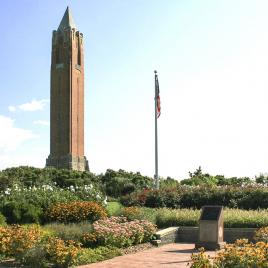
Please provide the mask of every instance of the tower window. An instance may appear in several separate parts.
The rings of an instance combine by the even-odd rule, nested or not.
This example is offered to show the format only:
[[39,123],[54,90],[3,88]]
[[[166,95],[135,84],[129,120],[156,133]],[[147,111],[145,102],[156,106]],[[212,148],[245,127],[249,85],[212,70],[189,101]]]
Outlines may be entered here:
[[79,41],[78,40],[78,44],[77,59],[77,64],[80,65],[81,65],[81,45]]

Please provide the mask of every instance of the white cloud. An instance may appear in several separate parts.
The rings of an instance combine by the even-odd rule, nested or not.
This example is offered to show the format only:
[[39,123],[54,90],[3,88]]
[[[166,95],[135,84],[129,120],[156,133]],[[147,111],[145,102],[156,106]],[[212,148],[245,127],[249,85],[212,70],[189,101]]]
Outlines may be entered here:
[[14,150],[20,145],[26,141],[29,140],[33,139],[35,136],[32,132],[31,130],[27,130],[15,127],[14,124],[14,120],[8,117],[0,115],[0,129],[1,127],[0,136],[0,150],[7,151]]
[[41,120],[37,120],[32,123],[45,126],[49,126],[49,121]]
[[31,102],[22,104],[18,106],[19,109],[23,111],[34,111],[43,110],[43,109],[45,106],[49,101],[50,100],[44,99],[40,100],[32,100]]
[[12,105],[10,105],[9,107],[8,105],[8,110],[11,112],[15,112],[16,111],[16,107]]

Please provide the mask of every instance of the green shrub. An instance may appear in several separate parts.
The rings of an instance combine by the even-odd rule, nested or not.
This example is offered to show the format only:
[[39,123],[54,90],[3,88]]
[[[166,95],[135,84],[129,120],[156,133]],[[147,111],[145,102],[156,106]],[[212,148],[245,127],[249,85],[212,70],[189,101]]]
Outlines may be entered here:
[[43,213],[42,209],[31,204],[24,203],[20,203],[13,201],[6,203],[3,207],[3,212],[7,219],[8,223],[40,223]]
[[39,242],[41,243],[36,243],[35,246],[29,249],[24,250],[24,251],[22,254],[21,263],[29,267],[34,268],[44,268],[51,267],[51,265],[48,260],[47,257],[47,253],[45,249],[45,243],[43,242]]
[[115,197],[119,197],[122,195],[128,194],[130,193],[138,190],[152,188],[153,186],[153,179],[149,177],[145,176],[142,176],[139,172],[135,173],[131,172],[127,172],[123,170],[116,171],[109,169],[108,169],[105,174],[100,176],[101,182],[103,183],[105,191],[108,196]]
[[146,220],[151,222],[155,224],[156,222],[156,209],[149,208],[143,207],[126,207],[121,209],[121,215],[125,217],[129,220]]
[[90,223],[86,222],[83,222],[74,224],[72,223],[68,224],[58,223],[54,223],[48,224],[43,227],[44,230],[48,230],[49,232],[53,233],[53,235],[65,241],[70,240],[72,240],[76,242],[82,242],[83,236],[86,233],[90,233],[92,230],[92,226]]
[[120,215],[122,208],[123,207],[120,202],[114,201],[110,202],[108,202],[107,205],[106,209],[107,209],[109,217],[110,216],[116,216]]
[[71,186],[79,186],[93,184],[96,186],[98,185],[100,180],[99,177],[92,173],[87,171],[82,172],[78,171],[64,169],[46,168],[41,169],[39,168],[25,166],[16,167],[8,168],[0,172],[0,181],[5,188],[1,189],[0,190],[4,190],[8,187],[12,187],[12,185],[16,184],[20,184],[25,187],[31,187],[35,186],[37,187],[39,186],[56,183],[59,187],[64,188]]
[[0,215],[0,226],[6,225],[6,218],[1,212]]
[[110,247],[100,247],[93,249],[88,249],[90,248],[85,249],[81,249],[79,253],[78,258],[76,262],[76,265],[81,265],[93,263],[103,261],[107,259],[113,258],[121,255],[121,251],[118,248],[109,246]]
[[149,190],[147,189],[140,191],[121,197],[121,201],[124,206],[138,206],[155,207],[184,208],[190,208],[199,209],[203,206],[213,204],[231,208],[250,209],[264,209],[268,207],[268,187],[259,185],[249,186],[242,187],[226,186],[209,187],[205,186],[201,187],[181,186],[175,189],[171,189]]

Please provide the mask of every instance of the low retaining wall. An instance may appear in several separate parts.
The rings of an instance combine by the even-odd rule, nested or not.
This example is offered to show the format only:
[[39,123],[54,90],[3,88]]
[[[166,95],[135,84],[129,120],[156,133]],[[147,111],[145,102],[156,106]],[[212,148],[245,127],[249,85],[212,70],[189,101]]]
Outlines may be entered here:
[[[198,241],[198,227],[187,227],[181,226],[183,227],[171,227],[158,231],[155,235],[157,243],[155,244],[164,244],[178,242],[194,243]],[[228,243],[232,243],[237,239],[246,238],[250,241],[253,241],[254,234],[257,229],[258,228],[224,228],[224,240]]]

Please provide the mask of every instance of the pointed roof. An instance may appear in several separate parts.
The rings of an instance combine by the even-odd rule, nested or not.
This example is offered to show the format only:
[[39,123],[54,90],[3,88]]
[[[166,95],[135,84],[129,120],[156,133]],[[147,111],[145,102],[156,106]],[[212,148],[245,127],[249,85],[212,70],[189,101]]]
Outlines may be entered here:
[[67,27],[76,28],[76,26],[74,20],[70,11],[69,7],[67,5],[67,8],[62,19],[60,24],[58,28],[58,30],[65,30],[63,29]]

